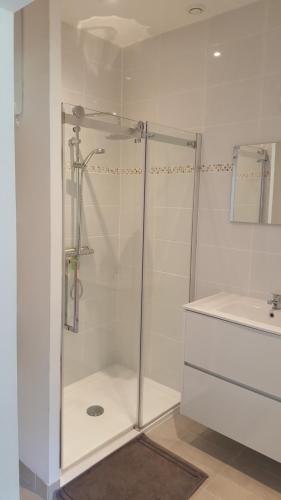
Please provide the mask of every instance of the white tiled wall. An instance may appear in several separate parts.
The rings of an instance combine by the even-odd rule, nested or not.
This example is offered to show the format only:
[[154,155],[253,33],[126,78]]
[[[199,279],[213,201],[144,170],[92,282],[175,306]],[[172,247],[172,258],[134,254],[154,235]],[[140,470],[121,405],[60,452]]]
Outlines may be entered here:
[[145,157],[144,142],[136,143],[130,140],[121,142],[121,168],[132,173],[121,175],[120,184],[120,215],[119,238],[119,265],[117,297],[117,332],[115,338],[115,358],[117,362],[132,369],[137,370],[139,357],[141,298],[142,247],[143,226],[144,178],[144,161]]
[[[148,144],[147,165],[146,216],[144,266],[145,271],[143,321],[144,360],[145,376],[176,390],[180,390],[182,374],[181,370],[182,364],[183,341],[182,334],[182,314],[181,305],[189,301],[189,284],[194,173],[189,167],[194,167],[194,149],[151,140]],[[150,123],[149,128],[150,133],[157,132],[171,136],[178,137],[182,135],[179,131],[166,127],[160,126]],[[195,134],[184,134],[186,139],[195,140]],[[144,392],[144,411],[149,403]]]
[[[81,257],[79,277],[83,286],[83,293],[79,306],[79,335],[64,331],[64,349],[63,353],[64,381],[66,385],[91,374],[109,365],[114,362],[114,351],[113,340],[116,329],[116,303],[118,276],[119,242],[120,175],[116,174],[96,173],[89,168],[84,174],[83,185],[82,238],[81,244],[94,249],[94,255]],[[72,126],[65,125],[65,189],[65,248],[71,248],[75,247],[75,217],[76,199],[73,180],[69,162],[69,150],[68,139],[73,136]],[[104,134],[96,131],[81,129],[81,149],[83,156],[96,147],[107,147],[105,155],[94,157],[89,164],[105,168],[112,167],[113,157],[115,167],[119,166],[119,147],[116,152],[117,143],[113,143],[110,147],[106,146]],[[72,324],[72,315],[73,301],[68,292],[68,321]],[[70,267],[70,280],[72,279],[71,266]]]
[[[80,278],[84,288],[83,296],[80,302],[80,325],[79,334],[64,332],[64,381],[66,385],[91,374],[115,362],[115,341],[117,328],[116,321],[119,253],[120,174],[96,173],[89,169],[85,174],[83,186],[83,220],[82,245],[88,245],[94,249],[94,255],[81,257]],[[78,31],[68,25],[62,24],[62,101],[95,109],[120,113],[121,101],[121,51],[110,43]],[[101,147],[106,148],[106,154],[93,157],[89,165],[116,169],[120,168],[120,146],[118,142],[107,141],[105,133],[82,128],[81,133],[81,150],[84,157],[94,148]],[[73,135],[72,127],[67,125],[64,127],[65,145],[65,172],[66,176],[65,195],[65,247],[73,247],[75,202],[75,190],[69,167],[69,148],[68,141]],[[73,302],[69,297],[69,311]]]
[[[128,48],[124,54],[124,109],[126,114],[145,116],[161,123],[187,129],[195,129],[203,132],[203,164],[231,163],[233,146],[238,143],[242,144],[281,140],[281,68],[280,57],[281,35],[281,5],[279,0],[262,0],[248,6],[191,26],[171,32]],[[204,171],[201,175],[196,291],[198,298],[223,289],[265,297],[272,289],[281,287],[281,274],[276,272],[281,255],[281,228],[229,223],[231,172]],[[221,57],[214,58],[214,51],[221,51]]]
[[[93,157],[89,165],[112,169],[116,173],[101,173],[93,172],[90,167],[85,174],[83,186],[83,221],[82,244],[91,246],[95,252],[92,256],[81,256],[80,277],[84,290],[80,303],[80,326],[78,334],[64,333],[64,381],[66,385],[115,363],[136,369],[139,346],[140,324],[140,302],[143,195],[144,143],[137,144],[133,141],[114,141],[106,139],[110,133],[81,128],[81,150],[84,157],[92,148],[105,147],[105,155]],[[63,23],[62,28],[63,83],[62,100],[67,103],[83,105],[87,108],[120,113],[121,107],[122,58],[120,49],[107,42],[90,35],[86,35]],[[66,168],[65,205],[65,247],[73,247],[75,203],[75,191],[70,169]],[[72,128],[68,124],[65,128],[64,141],[66,166],[69,167],[69,149],[68,140],[73,134]],[[123,120],[123,127],[134,127],[136,123]]]
[[[206,84],[207,96],[204,135],[203,163],[230,163],[233,145],[237,143],[245,144],[281,140],[281,119],[280,96],[281,68],[275,53],[279,52],[281,40],[281,18],[278,0],[266,0],[257,2],[250,6],[219,17],[210,22],[210,43],[207,49],[207,77]],[[197,296],[200,297],[221,290],[235,291],[264,298],[272,290],[280,288],[281,275],[277,272],[276,266],[281,254],[281,227],[229,223],[231,172],[203,172],[201,178],[197,274]],[[212,54],[216,49],[222,53],[221,58],[214,58]],[[273,10],[276,14],[272,17]]]

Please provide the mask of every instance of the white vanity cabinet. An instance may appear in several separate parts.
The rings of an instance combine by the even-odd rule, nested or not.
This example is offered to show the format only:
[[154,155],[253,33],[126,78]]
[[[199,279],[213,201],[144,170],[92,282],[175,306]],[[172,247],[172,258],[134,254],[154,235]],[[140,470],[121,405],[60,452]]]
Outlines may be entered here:
[[[254,299],[252,304],[248,298],[249,306],[249,317],[255,308],[260,307],[260,318],[265,322],[255,322],[247,317],[247,310],[243,299],[243,316],[240,310],[230,306],[239,303],[239,296],[220,294],[210,298],[209,302],[205,299],[186,305],[184,312],[184,336],[185,340],[184,373],[181,413],[255,450],[281,462],[281,327],[279,335],[278,329],[281,312],[277,310],[273,324],[266,317],[270,318],[268,306],[261,301]],[[233,310],[240,312],[240,316],[235,317]],[[261,308],[265,309],[262,317]]]

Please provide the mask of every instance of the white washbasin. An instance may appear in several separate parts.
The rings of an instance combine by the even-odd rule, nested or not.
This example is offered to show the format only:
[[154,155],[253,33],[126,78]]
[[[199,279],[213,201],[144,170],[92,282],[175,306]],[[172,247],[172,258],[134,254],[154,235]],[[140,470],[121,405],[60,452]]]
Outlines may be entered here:
[[184,306],[185,309],[207,315],[212,316],[272,333],[281,335],[281,310],[272,310],[271,306],[264,300],[254,298],[235,294],[221,293],[198,300]]

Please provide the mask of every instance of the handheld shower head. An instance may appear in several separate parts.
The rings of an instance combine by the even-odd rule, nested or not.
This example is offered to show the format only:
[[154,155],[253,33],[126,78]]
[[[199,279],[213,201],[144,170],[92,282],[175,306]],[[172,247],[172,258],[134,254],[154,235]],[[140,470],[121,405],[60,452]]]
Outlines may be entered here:
[[84,161],[83,160],[82,168],[85,168],[93,156],[96,155],[105,154],[105,149],[103,148],[97,148],[93,150],[86,156],[86,157]]
[[98,155],[99,154],[105,154],[105,149],[103,148],[98,148],[94,150],[94,154]]

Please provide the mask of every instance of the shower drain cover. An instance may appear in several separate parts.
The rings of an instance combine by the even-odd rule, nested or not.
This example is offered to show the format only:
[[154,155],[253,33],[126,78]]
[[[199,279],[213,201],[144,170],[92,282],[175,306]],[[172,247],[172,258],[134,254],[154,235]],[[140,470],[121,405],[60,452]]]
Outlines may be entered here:
[[102,406],[96,405],[92,405],[94,406],[90,406],[87,410],[87,414],[90,416],[95,417],[101,416],[104,412],[104,408]]

